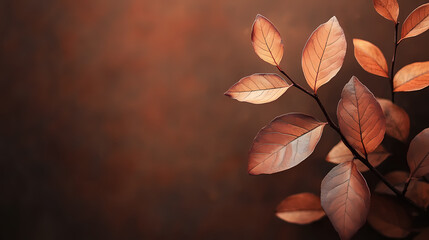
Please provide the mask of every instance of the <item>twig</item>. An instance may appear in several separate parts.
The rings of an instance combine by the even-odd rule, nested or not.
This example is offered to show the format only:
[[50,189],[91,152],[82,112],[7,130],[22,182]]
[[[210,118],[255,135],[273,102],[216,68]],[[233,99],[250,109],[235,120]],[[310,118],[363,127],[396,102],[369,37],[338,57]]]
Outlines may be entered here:
[[389,79],[390,80],[391,92],[391,97],[393,103],[394,101],[394,86],[393,82],[394,74],[394,69],[396,57],[397,48],[399,44],[397,39],[399,22],[398,21],[395,25],[394,29],[394,49],[391,63]]
[[303,92],[311,97],[316,101],[323,113],[330,127],[336,131],[345,145],[352,153],[356,159],[360,160],[363,164],[367,166],[371,172],[372,172],[389,188],[398,196],[398,198],[406,202],[418,210],[422,212],[426,212],[425,209],[418,206],[413,202],[407,198],[389,182],[385,178],[375,167],[371,165],[367,159],[367,156],[363,157],[353,148],[342,133],[340,129],[332,120],[326,110],[324,106],[321,102],[317,94],[308,91],[298,84],[293,80],[277,65],[277,68],[287,79],[291,81],[294,86]]

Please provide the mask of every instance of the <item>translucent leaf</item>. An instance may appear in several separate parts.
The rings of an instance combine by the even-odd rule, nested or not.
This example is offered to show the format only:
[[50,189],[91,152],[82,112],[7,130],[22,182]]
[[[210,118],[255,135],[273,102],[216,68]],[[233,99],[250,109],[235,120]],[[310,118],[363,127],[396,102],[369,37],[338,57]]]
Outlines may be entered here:
[[284,80],[276,74],[253,74],[253,75],[245,77],[241,79],[226,92],[225,91],[225,95],[242,102],[246,102],[256,104],[261,104],[271,102],[277,99],[291,86]]
[[395,23],[397,23],[397,21],[399,13],[399,6],[397,1],[395,0],[373,0],[374,7],[377,12],[382,16],[387,19],[392,21]]
[[[341,140],[337,145],[334,146],[328,154],[326,158],[327,161],[332,163],[339,164],[345,162],[354,160],[354,156]],[[379,145],[374,151],[368,154],[368,160],[372,166],[376,167],[379,165],[391,155],[387,152],[382,145]],[[358,160],[355,160],[356,167],[360,172],[364,172],[369,170],[363,163]]]
[[258,14],[255,19],[252,28],[251,38],[253,47],[256,54],[263,60],[275,66],[279,65],[283,55],[283,45],[282,40],[280,34],[273,24],[266,18],[262,15]]
[[347,45],[344,33],[335,16],[328,21],[317,28],[312,34],[308,40],[303,50],[302,57],[302,68],[307,82],[314,92],[316,92],[318,88],[332,79],[337,74],[341,67],[342,67],[346,51]]
[[392,196],[385,195],[381,195],[373,194],[371,201],[371,207],[370,212],[368,216],[368,221],[371,226],[380,233],[385,236],[393,238],[403,238],[407,236],[410,232],[412,221],[411,217],[404,208],[402,204],[398,203],[396,198]]
[[421,177],[429,173],[429,128],[426,128],[416,136],[414,138],[411,142],[408,151],[407,156],[407,160],[411,173],[410,177]]
[[259,132],[255,138],[250,151],[248,170],[250,174],[258,175],[259,174],[269,174],[282,171],[291,168],[295,166],[307,158],[314,150],[321,136],[324,127],[327,123],[319,121],[310,116],[299,113],[289,113],[276,118]]
[[384,137],[386,124],[382,109],[373,95],[354,75],[349,82],[345,85],[341,95],[341,99],[338,104],[337,111],[337,116],[341,132],[343,133],[350,144],[357,150],[362,153],[369,153],[375,150],[382,141]]
[[425,62],[418,62],[410,64],[404,67],[398,71],[394,77],[393,81],[394,87],[394,92],[414,91],[422,89],[429,86],[429,61]]
[[401,141],[406,142],[408,138],[410,127],[410,120],[408,115],[406,111],[400,107],[391,102],[390,100],[377,98],[377,102],[378,101],[383,111],[386,121],[386,134],[397,139]]
[[388,78],[388,68],[387,63],[383,54],[379,48],[370,42],[359,39],[353,39],[354,47],[354,51],[355,57],[358,62],[364,70],[370,73],[380,76]]
[[285,199],[279,204],[277,208],[276,215],[281,219],[288,222],[299,224],[307,224],[318,220],[324,216],[325,214],[321,206],[320,197],[315,195],[311,193],[301,193],[290,196]]
[[413,37],[418,35],[424,32],[428,29],[429,29],[429,3],[427,3],[420,6],[410,13],[402,25],[401,38],[399,41],[404,40],[402,39]]
[[333,168],[324,178],[321,185],[321,203],[322,207],[326,213],[334,227],[342,239],[350,239],[361,227],[365,222],[370,206],[370,192],[365,180],[361,174],[357,169],[352,160],[341,164]]

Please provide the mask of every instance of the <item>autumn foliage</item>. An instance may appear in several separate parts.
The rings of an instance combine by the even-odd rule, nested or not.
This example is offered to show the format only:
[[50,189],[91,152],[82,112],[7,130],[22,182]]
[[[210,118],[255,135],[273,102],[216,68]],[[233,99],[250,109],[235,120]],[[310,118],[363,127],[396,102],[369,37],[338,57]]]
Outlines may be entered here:
[[[274,73],[255,74],[242,78],[224,94],[238,101],[259,104],[275,101],[291,87],[295,87],[315,100],[325,116],[325,122],[303,113],[287,113],[277,117],[259,131],[254,140],[249,154],[248,171],[252,175],[277,173],[294,167],[309,157],[317,146],[326,125],[335,130],[341,141],[335,145],[326,157],[326,161],[337,164],[322,180],[320,197],[312,193],[299,193],[288,197],[279,204],[276,215],[285,221],[298,224],[307,224],[318,220],[326,215],[342,239],[349,239],[367,222],[376,230],[388,237],[400,238],[408,236],[412,232],[419,234],[416,239],[428,239],[429,229],[418,228],[414,227],[417,218],[428,218],[429,194],[429,184],[424,177],[429,174],[429,128],[425,129],[412,139],[409,145],[406,161],[409,167],[409,172],[397,171],[383,175],[375,168],[392,155],[381,144],[386,134],[406,144],[409,138],[410,120],[406,111],[394,103],[394,92],[406,92],[419,90],[429,86],[429,61],[411,63],[395,72],[396,50],[401,42],[425,32],[429,27],[429,3],[420,6],[410,13],[399,28],[399,6],[396,0],[373,0],[375,11],[394,24],[394,51],[390,66],[381,50],[369,41],[353,38],[354,53],[355,59],[365,71],[389,80],[392,96],[391,100],[378,98],[354,75],[344,87],[337,108],[337,125],[329,115],[317,94],[318,90],[335,77],[342,67],[346,53],[347,44],[343,29],[335,16],[315,29],[304,46],[301,59],[303,74],[310,91],[300,85],[278,66],[283,58],[283,42],[279,32],[267,18],[258,14],[253,24],[251,36],[252,45],[255,52],[262,60],[276,67],[286,79]],[[372,194],[362,173],[369,170],[381,180]]]

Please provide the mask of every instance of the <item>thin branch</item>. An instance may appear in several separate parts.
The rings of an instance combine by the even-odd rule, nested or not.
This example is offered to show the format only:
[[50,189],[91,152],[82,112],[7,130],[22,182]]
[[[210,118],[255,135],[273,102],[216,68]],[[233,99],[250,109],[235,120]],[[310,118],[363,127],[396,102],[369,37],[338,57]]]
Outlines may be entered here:
[[422,212],[426,212],[425,209],[418,206],[413,202],[407,198],[389,182],[385,178],[375,167],[371,165],[367,159],[367,156],[364,157],[359,154],[350,144],[342,133],[340,129],[332,120],[326,110],[324,106],[321,102],[317,94],[308,91],[298,84],[292,79],[277,65],[277,68],[285,77],[291,81],[294,86],[303,92],[311,97],[316,101],[323,113],[330,127],[336,131],[339,135],[342,141],[345,145],[352,153],[354,156],[354,158],[360,160],[364,165],[368,167],[370,171],[374,173],[380,180],[398,196],[398,198],[406,202],[418,210]]
[[394,86],[393,82],[394,74],[394,69],[396,57],[397,48],[399,44],[398,41],[398,29],[399,23],[398,21],[395,25],[394,30],[394,49],[391,63],[389,79],[390,80],[391,92],[391,97],[393,103],[394,101]]

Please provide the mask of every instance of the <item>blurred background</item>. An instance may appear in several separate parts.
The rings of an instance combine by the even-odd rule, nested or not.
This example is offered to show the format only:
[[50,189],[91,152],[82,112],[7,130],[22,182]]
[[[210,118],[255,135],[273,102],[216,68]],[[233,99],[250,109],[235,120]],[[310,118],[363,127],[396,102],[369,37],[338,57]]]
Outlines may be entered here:
[[[346,34],[348,49],[343,68],[333,80],[321,88],[319,93],[330,114],[334,116],[342,87],[354,74],[378,96],[389,98],[388,80],[367,73],[354,61],[352,39],[359,38],[370,41],[380,47],[389,63],[393,49],[393,24],[376,13],[371,1],[318,0],[239,0],[197,1],[96,0],[90,1],[60,0],[25,1],[21,0],[2,0],[0,7],[0,239],[316,239],[338,239],[337,235],[327,218],[306,226],[298,226],[283,222],[274,215],[277,204],[285,197],[300,192],[320,193],[320,182],[333,165],[324,161],[327,152],[340,140],[331,129],[326,128],[316,151],[303,163],[287,171],[271,175],[251,176],[247,174],[247,153],[258,130],[279,114],[298,111],[325,119],[312,99],[293,88],[274,103],[259,105],[241,103],[226,97],[222,94],[240,78],[258,72],[276,72],[275,68],[259,59],[251,48],[250,35],[253,18],[259,13],[270,19],[281,33],[285,46],[282,68],[297,81],[306,86],[301,69],[301,52],[307,39],[316,27],[336,15]],[[427,108],[429,88],[418,92],[397,94],[397,104],[408,110],[411,120],[411,138],[429,125],[429,115]],[[396,69],[413,62],[429,60],[429,32],[407,40],[399,46]],[[399,153],[379,167],[383,173],[406,165],[401,155],[407,148],[402,145],[393,149],[391,140],[387,147]],[[401,22],[415,8],[427,0],[399,1]],[[382,239],[370,226],[364,226],[354,239]],[[378,181],[369,173],[364,175],[372,186]]]

